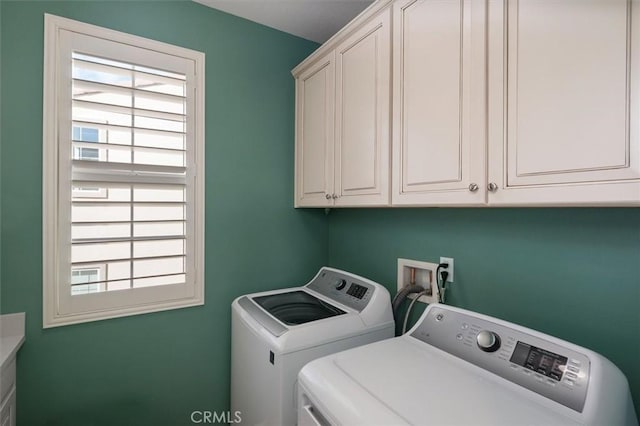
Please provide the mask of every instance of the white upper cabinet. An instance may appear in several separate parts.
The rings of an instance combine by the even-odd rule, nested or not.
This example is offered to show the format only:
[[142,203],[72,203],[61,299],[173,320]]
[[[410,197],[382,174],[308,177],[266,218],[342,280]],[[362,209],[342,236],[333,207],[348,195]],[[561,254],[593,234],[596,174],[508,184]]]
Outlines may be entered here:
[[393,67],[393,203],[397,205],[481,205],[486,202],[485,135],[485,26],[486,10],[484,2],[476,0],[403,0],[394,2]]
[[330,52],[299,75],[296,79],[296,149],[295,178],[295,207],[318,206],[330,206],[334,203],[331,195],[334,191],[333,167],[334,147],[335,75],[334,53]]
[[640,0],[378,0],[292,71],[296,79],[296,206],[424,206],[640,206]]
[[557,205],[638,204],[640,200],[640,139],[638,134],[639,118],[640,2],[621,0],[510,0],[489,2],[489,182],[495,184],[495,190],[489,194],[489,204],[520,205]]
[[309,62],[305,61],[293,71],[296,82],[296,162],[295,207],[371,206],[389,206],[390,141],[390,118],[391,11],[387,7],[361,23],[334,42],[329,51],[314,54]]
[[389,168],[390,60],[390,12],[388,8],[336,47],[336,85],[335,184],[335,206],[362,205],[389,205]]

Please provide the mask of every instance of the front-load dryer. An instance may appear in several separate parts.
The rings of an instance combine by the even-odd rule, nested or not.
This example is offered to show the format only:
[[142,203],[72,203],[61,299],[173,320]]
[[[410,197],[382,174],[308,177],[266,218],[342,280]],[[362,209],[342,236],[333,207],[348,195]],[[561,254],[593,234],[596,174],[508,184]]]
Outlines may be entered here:
[[627,380],[620,370],[604,357],[590,350],[530,329],[480,314],[440,304],[432,304],[426,309],[418,323],[405,335],[327,356],[308,363],[299,373],[299,426],[320,425],[485,425],[489,426],[544,425],[638,426],[637,420]]
[[309,283],[303,286],[240,296],[232,304],[231,397],[231,411],[243,424],[284,426],[296,424],[296,406],[297,374],[306,363],[319,357],[358,346],[393,337],[394,325],[389,293],[383,286],[365,278],[343,271],[324,266]]

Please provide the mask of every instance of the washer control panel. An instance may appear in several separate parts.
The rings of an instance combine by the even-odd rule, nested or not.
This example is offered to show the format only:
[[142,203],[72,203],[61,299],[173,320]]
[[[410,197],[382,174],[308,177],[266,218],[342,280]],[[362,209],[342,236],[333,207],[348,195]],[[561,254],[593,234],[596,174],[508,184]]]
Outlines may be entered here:
[[321,271],[307,287],[357,311],[361,312],[368,304],[373,294],[376,290],[375,286],[362,280],[355,276],[326,269],[322,269]]
[[480,318],[434,305],[414,331],[411,336],[515,383],[579,412],[583,411],[590,377],[590,362],[587,356],[537,336]]

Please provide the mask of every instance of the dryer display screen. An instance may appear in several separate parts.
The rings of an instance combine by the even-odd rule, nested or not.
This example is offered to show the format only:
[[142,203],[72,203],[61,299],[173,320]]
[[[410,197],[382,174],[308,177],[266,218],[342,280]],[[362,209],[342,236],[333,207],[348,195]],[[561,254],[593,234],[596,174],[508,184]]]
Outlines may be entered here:
[[347,291],[347,295],[348,294],[355,297],[359,299],[362,299],[366,293],[368,289],[365,287],[354,283],[353,282]]
[[519,365],[560,382],[563,373],[564,367],[567,363],[567,357],[562,356],[552,352],[532,346],[523,342],[518,341],[510,361],[515,364]]

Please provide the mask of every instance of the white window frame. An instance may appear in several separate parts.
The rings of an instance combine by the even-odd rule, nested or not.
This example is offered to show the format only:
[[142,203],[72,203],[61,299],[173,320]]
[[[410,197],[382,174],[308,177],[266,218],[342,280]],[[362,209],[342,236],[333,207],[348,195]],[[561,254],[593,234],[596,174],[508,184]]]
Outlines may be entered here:
[[[68,19],[45,13],[44,54],[43,136],[43,328],[200,305],[204,304],[204,78],[205,57],[204,53]],[[69,97],[71,82],[71,64],[67,67],[62,56],[70,52],[68,40],[76,34],[97,39],[96,43],[112,42],[124,45],[122,49],[146,49],[144,59],[140,59],[140,65],[150,65],[170,56],[176,57],[171,62],[187,64],[187,173],[187,264],[185,284],[173,284],[94,293],[77,296],[71,296],[71,263],[70,204],[72,193],[70,185],[71,159],[69,144],[64,138],[69,138],[70,124],[66,130],[60,123],[70,123],[71,109],[70,102],[64,103]],[[162,63],[162,69],[173,70],[174,64]],[[128,61],[112,54],[110,59]]]

